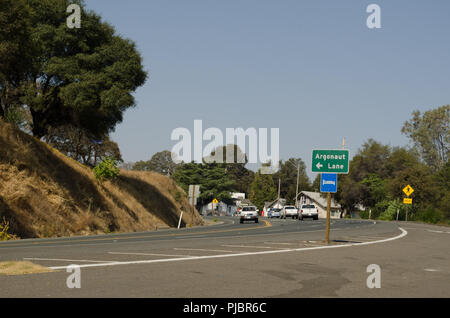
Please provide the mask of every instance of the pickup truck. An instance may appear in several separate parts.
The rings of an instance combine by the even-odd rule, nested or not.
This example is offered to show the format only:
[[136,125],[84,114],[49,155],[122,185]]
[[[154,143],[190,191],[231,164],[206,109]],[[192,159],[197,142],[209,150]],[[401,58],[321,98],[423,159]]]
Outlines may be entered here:
[[303,220],[305,218],[313,218],[313,220],[318,220],[318,209],[312,204],[304,204],[306,205],[302,205],[300,211],[298,218],[299,220]]
[[293,219],[299,218],[298,217],[298,211],[296,207],[294,206],[284,206],[281,212],[281,218],[287,219],[285,218],[290,217]]
[[256,223],[258,223],[259,222],[258,217],[258,211],[256,207],[254,206],[244,206],[241,211],[239,215],[240,215],[240,223],[242,223],[245,221],[253,221]]

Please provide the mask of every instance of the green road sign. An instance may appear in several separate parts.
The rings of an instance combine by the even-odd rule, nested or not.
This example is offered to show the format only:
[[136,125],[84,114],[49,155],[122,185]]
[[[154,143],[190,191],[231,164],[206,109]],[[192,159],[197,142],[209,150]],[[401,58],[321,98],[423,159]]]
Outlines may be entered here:
[[349,150],[313,150],[312,157],[312,172],[327,173],[348,174],[349,170]]

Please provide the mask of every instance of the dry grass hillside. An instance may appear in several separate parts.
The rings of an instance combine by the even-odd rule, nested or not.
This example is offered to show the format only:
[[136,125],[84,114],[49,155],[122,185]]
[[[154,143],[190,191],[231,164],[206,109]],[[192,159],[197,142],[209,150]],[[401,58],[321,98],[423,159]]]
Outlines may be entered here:
[[127,171],[121,170],[120,176],[117,180],[100,183],[95,179],[91,169],[66,156],[44,143],[24,133],[15,127],[0,120],[0,221],[4,216],[10,226],[9,233],[21,238],[48,237],[96,234],[115,232],[128,232],[152,230],[163,227],[177,227],[180,210],[184,210],[182,223],[183,227],[188,224],[201,225],[205,223],[196,211],[194,217],[190,212],[188,200],[184,191],[171,179],[156,173]]

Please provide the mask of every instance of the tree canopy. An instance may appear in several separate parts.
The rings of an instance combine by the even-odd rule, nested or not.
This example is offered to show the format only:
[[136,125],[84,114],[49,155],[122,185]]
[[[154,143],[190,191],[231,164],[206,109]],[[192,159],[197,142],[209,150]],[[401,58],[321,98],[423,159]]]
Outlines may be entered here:
[[230,193],[235,191],[235,182],[227,172],[225,163],[182,163],[177,167],[173,176],[174,180],[188,193],[188,189],[189,185],[194,184],[200,185],[200,194],[198,204],[205,204],[210,202],[215,198],[226,203],[230,203],[232,202]]
[[290,158],[284,162],[280,161],[279,170],[274,174],[272,176],[274,184],[278,185],[278,179],[280,179],[281,186],[280,189],[280,197],[285,199],[291,204],[295,203],[295,198],[297,187],[297,171],[299,167],[299,177],[298,194],[302,191],[307,191],[311,190],[312,185],[306,172],[306,166],[304,162],[301,158]]
[[169,150],[164,150],[153,155],[150,160],[146,161],[139,161],[134,164],[132,170],[151,171],[157,172],[162,174],[172,176],[177,166],[177,164],[173,162],[172,158],[172,154]]
[[412,141],[415,147],[419,152],[423,161],[435,171],[439,170],[448,162],[449,156],[448,156],[450,145],[450,105],[446,105],[424,112],[423,115],[418,111],[413,112],[411,119],[405,123],[402,129],[402,133],[409,137]]
[[260,211],[264,206],[265,202],[275,200],[277,197],[277,189],[271,175],[266,174],[262,174],[259,170],[255,175],[255,176],[250,186],[249,194],[249,198],[252,203],[256,205]]
[[[112,26],[102,20],[100,16],[91,11],[85,10],[83,1],[53,0],[5,0],[1,2],[8,10],[0,17],[1,29],[12,20],[20,31],[13,38],[7,35],[18,31],[12,27],[1,34],[0,53],[9,55],[18,47],[25,52],[11,60],[7,60],[0,65],[2,108],[0,115],[4,116],[7,110],[18,105],[29,108],[32,120],[31,127],[33,135],[40,137],[46,135],[50,128],[69,124],[81,128],[98,137],[112,131],[117,123],[122,121],[124,111],[136,104],[132,93],[145,82],[147,75],[142,66],[142,59],[133,42],[118,35]],[[66,24],[66,9],[71,2],[79,4],[82,11],[82,28],[68,28]],[[11,69],[15,69],[15,65],[22,65],[10,76],[3,75]],[[11,89],[15,89],[14,98],[10,98]],[[20,47],[20,43],[27,43],[25,47]]]

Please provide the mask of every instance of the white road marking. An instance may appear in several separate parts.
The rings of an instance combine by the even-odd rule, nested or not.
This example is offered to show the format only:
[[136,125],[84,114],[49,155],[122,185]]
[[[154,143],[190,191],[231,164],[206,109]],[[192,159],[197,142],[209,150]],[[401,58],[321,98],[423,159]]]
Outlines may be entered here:
[[439,233],[445,233],[450,234],[450,232],[443,231],[431,230],[427,230],[428,232]]
[[294,243],[289,243],[273,242],[264,242],[264,244],[268,244],[283,245],[294,245]]
[[182,257],[187,258],[192,257],[194,256],[188,255],[178,255],[166,254],[148,253],[138,253],[120,252],[108,252],[108,254],[125,255],[133,255],[152,256],[157,256],[176,257]]
[[[280,233],[263,233],[259,234],[239,235],[233,235],[233,239],[234,238],[255,237],[273,235],[279,235]],[[59,244],[55,245],[46,245],[45,248],[75,247],[86,246],[86,244]],[[322,232],[326,229],[318,230],[306,231],[296,232],[292,231],[286,232],[282,229],[283,230],[275,230],[278,232],[282,232],[286,234],[300,234],[314,232]],[[144,240],[136,241],[132,241],[122,240],[120,244],[148,244],[149,241]],[[0,246],[3,248],[14,248],[14,247],[22,249],[30,248],[35,249],[36,247],[35,245],[31,246],[26,246],[22,245],[20,246],[16,246],[12,245],[7,247],[1,245],[0,241]],[[89,243],[89,246],[94,246],[109,245],[113,243],[109,242],[106,242],[104,243]],[[343,227],[341,228],[334,228],[331,230],[335,231],[348,230],[356,227]],[[167,239],[154,239],[150,242],[164,242],[168,240]],[[215,236],[214,239],[221,238],[226,238],[230,236],[225,235],[220,236]],[[211,237],[204,236],[206,237],[199,237],[199,239],[211,239]],[[157,230],[163,232],[170,231],[168,230]],[[184,240],[188,240],[191,238],[184,238]],[[180,231],[185,229],[183,227]],[[123,234],[124,236],[130,234]],[[372,225],[371,223],[366,225]],[[183,240],[181,238],[177,240]],[[270,232],[271,230],[267,231]],[[241,232],[237,233],[240,234]]]
[[220,252],[230,252],[232,253],[236,251],[223,250],[219,250],[205,249],[200,249],[184,248],[174,248],[174,250],[178,250],[193,251],[203,251]]
[[22,258],[25,260],[35,260],[50,261],[54,261],[73,262],[86,262],[99,263],[103,263],[107,262],[112,263],[117,261],[96,260],[82,260],[64,259],[60,259],[42,258]]
[[239,245],[221,245],[221,246],[225,247],[229,247],[246,248],[252,248],[269,249],[274,249],[272,248],[279,249],[283,249],[283,250],[287,248],[278,248],[267,246],[255,246]]
[[424,271],[433,272],[438,272],[441,270],[433,269],[424,269]]
[[[92,264],[80,265],[80,268],[97,267],[109,266],[122,265],[143,264],[147,264],[167,262],[185,261],[194,260],[212,259],[217,258],[222,258],[244,256],[265,255],[270,254],[292,252],[326,249],[341,248],[343,247],[360,246],[388,242],[402,238],[408,234],[408,232],[401,228],[399,228],[402,233],[394,237],[389,238],[381,240],[361,243],[356,243],[340,245],[323,246],[303,248],[291,249],[275,250],[255,252],[251,252],[231,254],[226,254],[206,256],[199,256],[184,258],[161,259],[155,260],[129,261],[109,263],[97,264]],[[66,269],[68,266],[56,266],[49,268],[55,270],[62,269]]]

